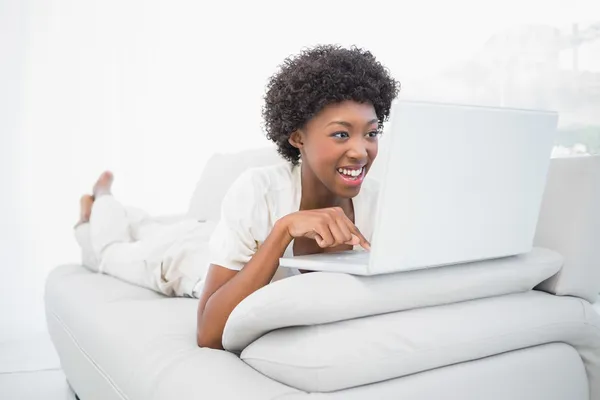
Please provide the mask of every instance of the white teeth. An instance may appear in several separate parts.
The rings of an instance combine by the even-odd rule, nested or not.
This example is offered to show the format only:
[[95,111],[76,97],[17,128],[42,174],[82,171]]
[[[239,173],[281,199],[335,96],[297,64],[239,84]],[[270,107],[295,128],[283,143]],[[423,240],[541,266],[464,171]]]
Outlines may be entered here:
[[338,168],[338,172],[339,172],[345,175],[353,177],[357,177],[362,174],[363,168],[361,168],[357,170],[352,170],[340,168]]

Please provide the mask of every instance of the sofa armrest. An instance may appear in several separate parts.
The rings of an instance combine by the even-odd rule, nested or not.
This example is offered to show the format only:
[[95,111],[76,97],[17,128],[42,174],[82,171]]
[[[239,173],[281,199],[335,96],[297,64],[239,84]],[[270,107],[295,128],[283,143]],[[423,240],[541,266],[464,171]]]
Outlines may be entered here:
[[559,295],[576,296],[587,300],[592,303],[596,301],[600,286],[600,156],[588,156],[586,157],[558,158],[552,160],[550,167],[535,238],[535,245],[555,250],[564,257],[564,265],[559,273],[539,285],[538,289]]

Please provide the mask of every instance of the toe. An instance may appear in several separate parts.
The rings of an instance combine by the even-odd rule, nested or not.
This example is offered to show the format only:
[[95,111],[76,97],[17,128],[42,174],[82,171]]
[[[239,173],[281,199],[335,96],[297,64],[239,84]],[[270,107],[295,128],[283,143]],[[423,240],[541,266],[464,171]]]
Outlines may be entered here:
[[107,181],[112,181],[114,177],[112,172],[110,171],[106,171],[102,173],[101,178],[102,180]]

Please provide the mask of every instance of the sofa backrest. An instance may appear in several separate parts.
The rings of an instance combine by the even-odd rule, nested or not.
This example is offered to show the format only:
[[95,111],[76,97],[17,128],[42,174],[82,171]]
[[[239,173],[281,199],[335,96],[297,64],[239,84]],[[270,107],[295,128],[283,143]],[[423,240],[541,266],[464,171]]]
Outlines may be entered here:
[[[287,162],[277,153],[275,145],[256,149],[243,151],[236,153],[215,153],[208,161],[196,186],[188,208],[188,215],[199,220],[217,221],[220,217],[220,209],[221,203],[228,189],[241,173],[250,168],[266,166]],[[381,169],[376,161],[369,174],[371,178],[377,179]]]
[[221,203],[227,191],[234,181],[246,170],[250,168],[272,165],[286,161],[279,156],[274,146],[227,154],[217,153],[210,158],[205,166],[203,171],[194,191],[192,198],[189,204],[188,215],[199,220],[203,220],[216,221],[220,219],[220,213]]
[[[557,251],[565,257],[565,263],[560,273],[539,285],[538,289],[560,295],[572,295],[594,302],[600,290],[600,156],[589,156],[585,157],[552,158],[534,242],[535,246],[548,248]],[[248,168],[264,166],[285,162],[277,153],[275,146],[230,154],[215,154],[208,161],[191,199],[188,214],[196,219],[217,221],[220,217],[220,208],[221,202],[229,187],[240,174]],[[376,162],[370,174],[375,176],[379,175],[379,167]]]
[[600,290],[600,156],[554,158],[551,163],[536,233],[535,245],[558,251],[564,258],[564,265],[558,274],[539,285],[539,289],[556,294],[576,296],[595,303]]

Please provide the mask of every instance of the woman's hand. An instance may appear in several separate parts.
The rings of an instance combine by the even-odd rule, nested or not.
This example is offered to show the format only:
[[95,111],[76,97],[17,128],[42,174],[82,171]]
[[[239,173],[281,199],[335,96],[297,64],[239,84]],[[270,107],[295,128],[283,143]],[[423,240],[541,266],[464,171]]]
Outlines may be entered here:
[[305,237],[314,239],[320,248],[335,247],[341,245],[356,245],[360,244],[365,250],[370,250],[370,244],[350,219],[346,215],[340,207],[331,208],[299,211],[286,216],[281,220],[285,225],[290,236],[293,238]]

